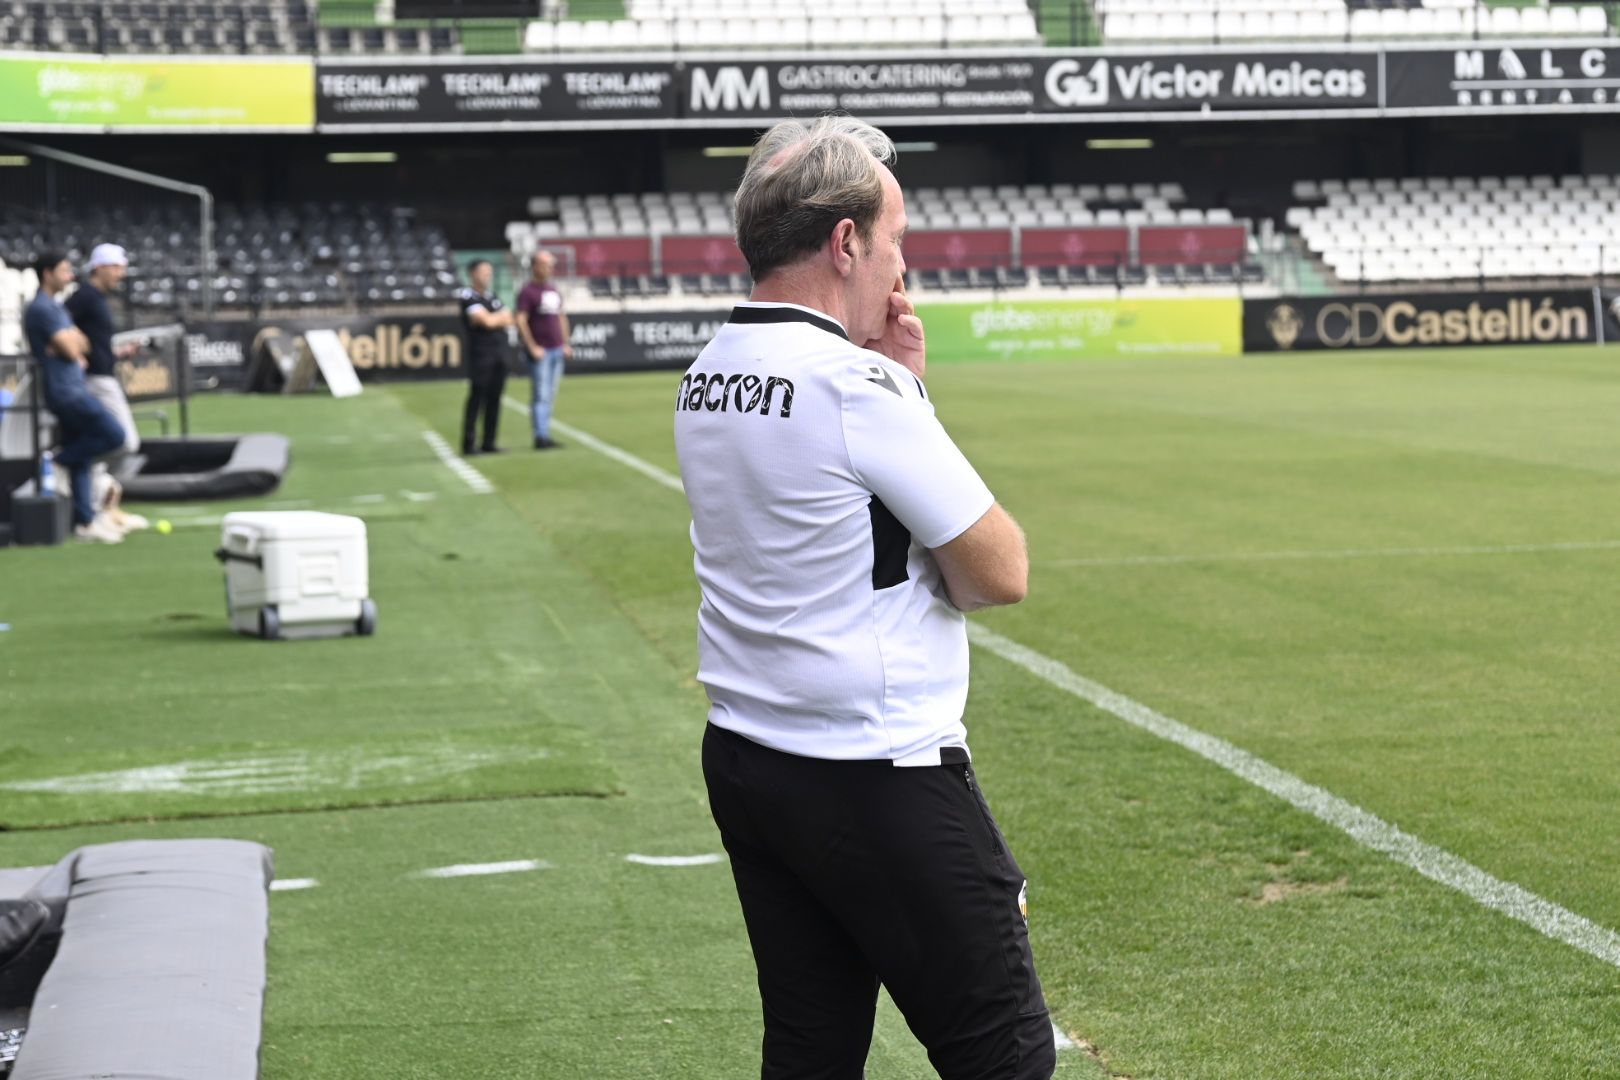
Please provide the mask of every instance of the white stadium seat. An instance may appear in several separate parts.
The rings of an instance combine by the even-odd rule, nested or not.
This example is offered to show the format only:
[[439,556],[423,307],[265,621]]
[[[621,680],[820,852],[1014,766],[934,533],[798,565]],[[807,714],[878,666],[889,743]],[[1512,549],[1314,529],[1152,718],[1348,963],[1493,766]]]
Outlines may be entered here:
[[[1333,182],[1296,183],[1293,194],[1300,203],[1315,203],[1312,193],[1326,193],[1326,204],[1293,206],[1284,220],[1327,267],[1346,280],[1371,281],[1473,279],[1478,277],[1591,278],[1620,261],[1620,220],[1609,200],[1610,178],[1528,176],[1411,180],[1350,181],[1350,193],[1339,195]],[[1226,220],[1230,212],[1217,207],[1207,215],[1211,223]]]

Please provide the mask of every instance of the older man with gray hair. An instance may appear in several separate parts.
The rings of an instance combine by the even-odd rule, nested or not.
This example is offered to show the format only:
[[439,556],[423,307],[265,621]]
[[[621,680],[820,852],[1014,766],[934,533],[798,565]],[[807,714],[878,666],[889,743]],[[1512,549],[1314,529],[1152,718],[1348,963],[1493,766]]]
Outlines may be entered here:
[[1028,943],[1026,883],[978,787],[963,721],[970,669],[964,611],[1020,601],[1026,593],[1028,562],[1023,535],[940,425],[925,387],[926,335],[904,288],[906,215],[887,136],[850,116],[778,123],[754,147],[736,197],[738,241],[756,285],[683,377],[675,404],[675,431],[701,591],[698,677],[711,700],[702,758],[711,807],[730,860],[756,963],[764,1013],[764,1080],[860,1080],[869,1048],[878,986],[885,986],[945,1080],[1045,1080],[1055,1069],[1053,1033]]

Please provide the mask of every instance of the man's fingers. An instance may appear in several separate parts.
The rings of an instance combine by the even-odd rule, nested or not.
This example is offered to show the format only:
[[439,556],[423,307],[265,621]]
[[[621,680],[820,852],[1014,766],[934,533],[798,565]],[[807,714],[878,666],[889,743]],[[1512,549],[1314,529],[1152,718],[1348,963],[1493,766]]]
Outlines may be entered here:
[[896,322],[914,338],[919,340],[923,339],[924,331],[922,321],[914,314],[907,313],[899,316]]
[[896,317],[910,315],[914,315],[915,306],[911,299],[902,292],[896,291],[891,293],[889,300],[890,304],[891,314]]

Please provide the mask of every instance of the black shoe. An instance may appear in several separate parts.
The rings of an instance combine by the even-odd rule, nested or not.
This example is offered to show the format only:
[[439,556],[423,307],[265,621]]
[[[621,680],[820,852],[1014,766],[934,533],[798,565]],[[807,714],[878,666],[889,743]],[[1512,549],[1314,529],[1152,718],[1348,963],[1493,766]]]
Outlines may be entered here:
[[461,451],[461,456],[466,457],[475,456],[479,451],[473,447],[463,447]]
[[550,448],[549,440],[536,436],[533,441],[533,448],[537,450],[542,450]]
[[503,452],[499,447],[491,446],[485,446],[480,449],[480,454],[499,454]]

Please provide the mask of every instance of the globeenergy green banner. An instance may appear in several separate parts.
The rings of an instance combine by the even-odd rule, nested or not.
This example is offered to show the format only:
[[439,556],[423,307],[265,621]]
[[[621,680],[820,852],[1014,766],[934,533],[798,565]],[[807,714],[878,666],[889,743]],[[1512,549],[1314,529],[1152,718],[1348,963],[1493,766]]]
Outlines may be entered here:
[[314,78],[311,60],[127,60],[90,57],[58,58],[0,58],[0,126],[63,126],[93,128],[277,128],[312,129],[314,122]]
[[929,362],[1000,360],[1063,360],[1171,356],[1238,356],[1241,352],[1242,300],[1231,298],[1072,299],[970,303],[921,303],[917,309],[926,329]]

